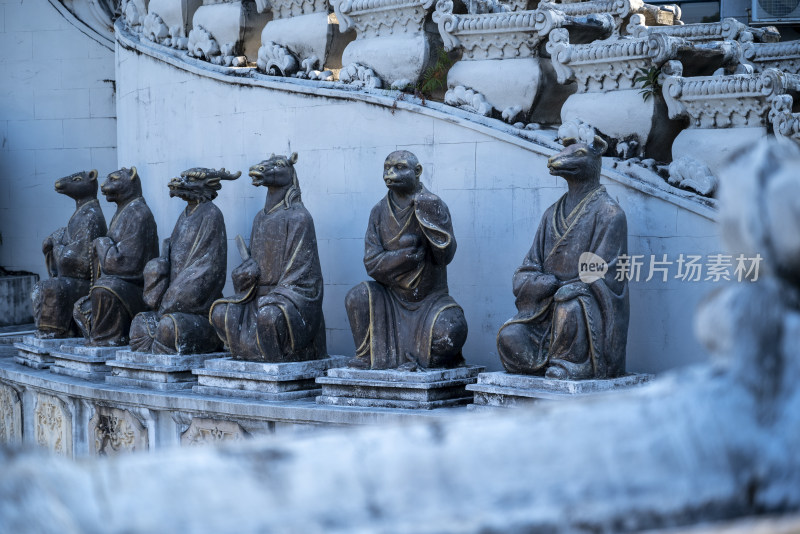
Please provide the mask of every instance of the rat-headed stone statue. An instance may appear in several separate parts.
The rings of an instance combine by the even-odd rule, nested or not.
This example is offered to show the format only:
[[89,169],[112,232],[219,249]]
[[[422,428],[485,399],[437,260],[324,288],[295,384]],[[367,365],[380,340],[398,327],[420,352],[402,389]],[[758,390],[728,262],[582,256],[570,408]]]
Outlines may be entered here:
[[[549,173],[565,178],[569,191],[544,212],[530,251],[512,278],[518,314],[501,326],[497,339],[498,352],[505,369],[510,373],[539,374],[556,379],[610,378],[624,374],[629,311],[627,280],[616,276],[619,257],[627,254],[627,225],[625,213],[599,182],[602,155],[607,146],[602,138],[595,136],[592,140],[563,139],[564,149],[548,160]],[[596,269],[582,271],[581,262],[597,264]]]
[[42,248],[50,278],[37,284],[32,294],[35,324],[37,328],[36,336],[44,338],[63,338],[79,335],[72,315],[75,302],[89,293],[92,273],[91,251],[93,240],[106,234],[107,228],[105,219],[97,197],[98,186],[96,169],[88,172],[79,172],[55,181],[55,190],[75,200],[76,208],[65,227],[60,228],[44,240]]

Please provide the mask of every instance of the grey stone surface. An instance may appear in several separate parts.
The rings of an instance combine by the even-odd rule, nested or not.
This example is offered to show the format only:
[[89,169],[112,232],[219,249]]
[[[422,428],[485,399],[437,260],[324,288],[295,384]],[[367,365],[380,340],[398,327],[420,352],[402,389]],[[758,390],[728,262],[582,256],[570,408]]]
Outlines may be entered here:
[[503,372],[491,372],[478,375],[477,383],[466,385],[466,389],[474,393],[474,405],[505,407],[522,405],[541,400],[564,400],[572,398],[583,397],[624,388],[633,387],[644,384],[652,379],[654,375],[642,374],[630,374],[612,379],[566,380],[551,379],[539,376],[522,375]]
[[485,368],[478,366],[469,366],[461,368],[421,370],[414,372],[395,370],[363,370],[348,368],[331,369],[325,377],[317,378],[317,383],[322,386],[322,393],[317,398],[317,403],[327,405],[395,408],[412,409],[430,409],[467,403],[473,399],[464,386],[475,382],[478,375]]
[[287,400],[317,395],[320,390],[314,379],[323,375],[330,368],[343,365],[348,358],[341,356],[334,356],[323,359],[298,362],[274,363],[246,361],[229,358],[220,358],[207,360],[202,368],[191,370],[197,376],[198,384],[192,391],[205,395],[217,395],[267,400]]
[[20,342],[16,342],[12,345],[19,351],[14,360],[23,365],[37,369],[46,369],[53,363],[53,357],[49,354],[53,351],[59,350],[63,345],[71,345],[84,342],[83,338],[76,338],[54,339],[40,338],[34,335],[25,335]]
[[136,387],[154,389],[161,391],[169,391],[179,389],[190,389],[197,380],[190,370],[201,365],[205,360],[223,357],[228,353],[182,354],[158,354],[125,350],[117,351],[117,357],[107,363],[111,370],[111,374],[104,379],[109,383],[129,387]]
[[96,347],[84,345],[82,339],[78,343],[62,343],[59,349],[50,351],[49,356],[52,360],[50,367],[51,372],[92,381],[103,381],[111,370],[105,365],[107,361],[113,359],[120,347]]
[[38,275],[30,274],[22,275],[0,276],[0,326],[16,325],[30,323],[32,319],[30,300],[31,292],[38,279]]

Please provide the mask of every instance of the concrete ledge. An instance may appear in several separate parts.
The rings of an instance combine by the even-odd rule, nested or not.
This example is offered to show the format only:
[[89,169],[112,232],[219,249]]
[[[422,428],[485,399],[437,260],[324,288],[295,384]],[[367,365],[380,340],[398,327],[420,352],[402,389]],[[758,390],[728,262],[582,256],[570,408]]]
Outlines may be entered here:
[[503,372],[480,373],[476,383],[467,385],[465,389],[474,392],[474,406],[510,407],[528,404],[538,401],[550,401],[584,397],[645,384],[652,379],[654,375],[644,374],[629,374],[618,378],[591,380],[556,380],[538,376],[514,374]]
[[346,368],[331,369],[325,377],[317,378],[317,384],[322,385],[322,394],[317,397],[317,403],[325,405],[396,408],[411,409],[430,409],[467,403],[472,399],[465,389],[467,385],[475,382],[479,373],[486,368],[479,366],[468,366],[454,369],[441,369],[421,370],[416,372],[392,370],[362,370]]

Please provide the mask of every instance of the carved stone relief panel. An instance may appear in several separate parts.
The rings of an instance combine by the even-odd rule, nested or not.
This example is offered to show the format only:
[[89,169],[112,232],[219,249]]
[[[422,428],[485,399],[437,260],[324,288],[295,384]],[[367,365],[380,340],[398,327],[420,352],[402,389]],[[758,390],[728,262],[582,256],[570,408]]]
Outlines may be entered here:
[[13,444],[19,444],[22,440],[22,407],[20,398],[18,392],[13,388],[0,382],[0,443]]
[[247,432],[237,423],[233,421],[219,420],[204,418],[193,418],[189,427],[186,431],[181,434],[181,444],[191,446],[201,446],[226,441],[239,441],[248,436]]
[[34,412],[34,426],[35,440],[37,444],[51,451],[68,457],[72,457],[72,416],[69,409],[59,398],[42,393],[36,395],[36,406]]
[[113,456],[124,453],[148,450],[148,430],[130,411],[103,406],[96,406],[94,415],[89,422],[90,445],[91,452],[98,455]]

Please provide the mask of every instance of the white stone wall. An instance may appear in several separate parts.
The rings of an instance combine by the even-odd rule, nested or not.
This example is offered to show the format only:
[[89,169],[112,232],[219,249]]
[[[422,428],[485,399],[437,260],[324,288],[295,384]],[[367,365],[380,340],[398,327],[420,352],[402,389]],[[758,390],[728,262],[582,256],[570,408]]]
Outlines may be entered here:
[[[225,215],[229,241],[228,272],[240,262],[233,240],[238,233],[248,238],[253,217],[263,206],[266,190],[253,188],[246,176],[248,167],[275,153],[299,152],[297,167],[305,204],[315,219],[326,293],[324,307],[331,354],[352,354],[353,344],[343,304],[346,291],[367,277],[363,264],[363,239],[370,209],[387,192],[381,178],[383,160],[389,152],[400,148],[415,151],[424,168],[423,182],[450,206],[459,249],[449,271],[450,292],[464,308],[470,329],[464,355],[469,362],[499,369],[494,338],[501,324],[515,313],[510,278],[528,250],[543,211],[565,191],[564,181],[547,174],[545,157],[553,152],[504,133],[400,102],[393,110],[391,97],[348,98],[346,92],[327,89],[303,92],[302,84],[286,82],[239,83],[174,60],[164,61],[117,44],[119,162],[125,166],[136,165],[145,182],[144,193],[157,218],[160,238],[168,235],[184,203],[168,197],[166,184],[171,177],[191,166],[223,167],[244,171],[240,181],[224,184],[217,202]],[[711,284],[653,280],[632,284],[628,358],[630,370],[655,372],[705,358],[694,338],[690,320],[697,300],[709,291]],[[655,197],[618,181],[605,179],[610,192],[628,213],[630,254],[704,254],[718,251],[713,211],[687,201],[665,200],[668,196],[654,188]]]
[[32,271],[47,276],[40,246],[42,240],[58,227],[65,225],[74,208],[73,200],[53,192],[53,184],[56,179],[80,170],[97,169],[102,177],[116,168],[116,134],[113,50],[91,37],[91,31],[67,13],[63,14],[46,0],[0,0],[0,230],[3,240],[0,250],[0,264],[8,269]]

